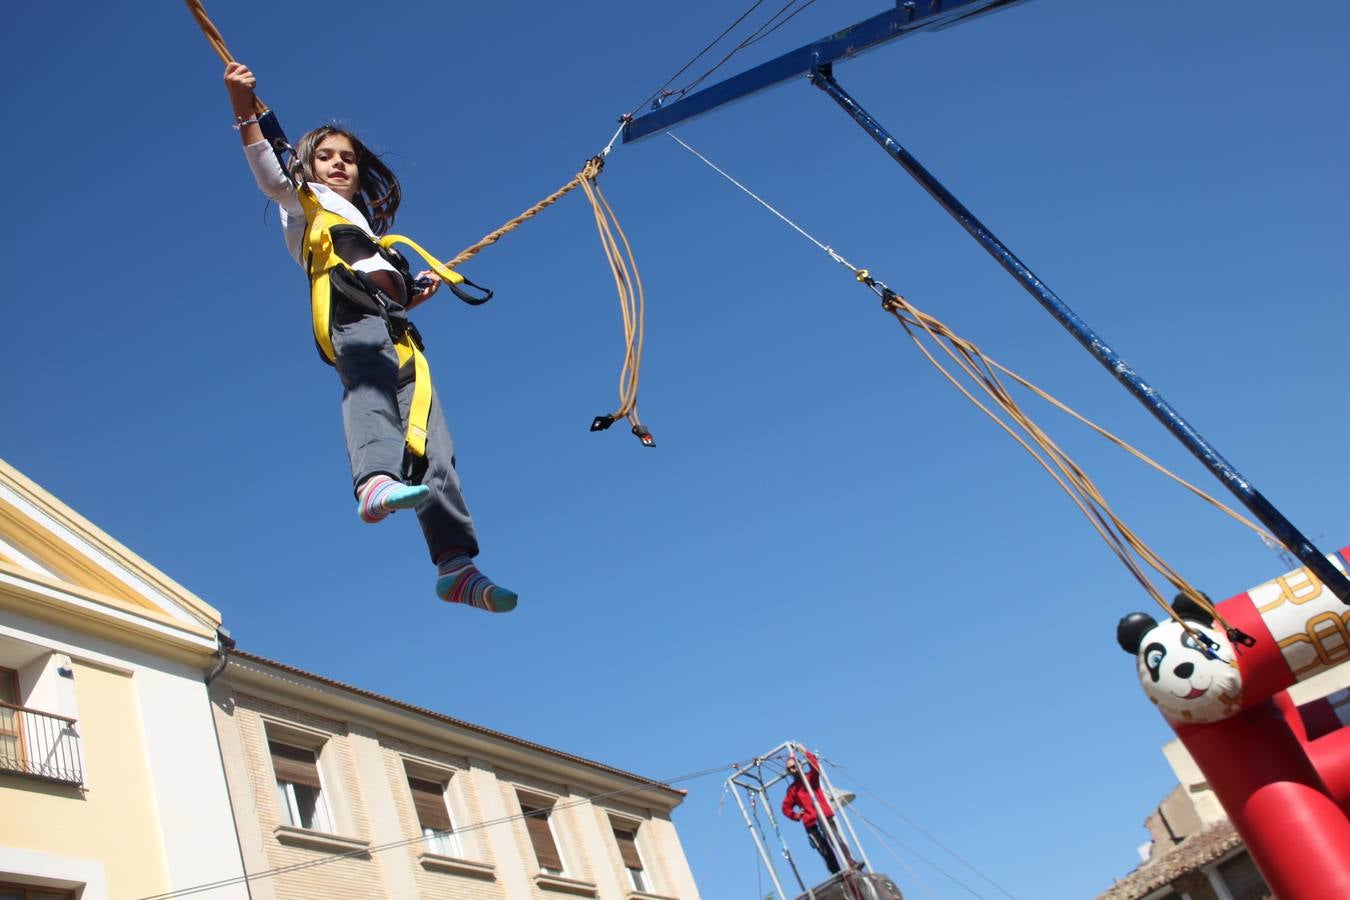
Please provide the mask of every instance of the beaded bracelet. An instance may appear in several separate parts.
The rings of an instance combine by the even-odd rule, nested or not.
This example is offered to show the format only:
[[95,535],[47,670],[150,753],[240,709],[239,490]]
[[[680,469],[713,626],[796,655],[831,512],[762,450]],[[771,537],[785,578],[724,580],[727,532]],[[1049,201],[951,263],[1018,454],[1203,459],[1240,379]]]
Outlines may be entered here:
[[240,130],[244,127],[250,125],[258,124],[259,120],[257,116],[255,115],[250,117],[242,119],[237,118],[232,127],[236,131]]

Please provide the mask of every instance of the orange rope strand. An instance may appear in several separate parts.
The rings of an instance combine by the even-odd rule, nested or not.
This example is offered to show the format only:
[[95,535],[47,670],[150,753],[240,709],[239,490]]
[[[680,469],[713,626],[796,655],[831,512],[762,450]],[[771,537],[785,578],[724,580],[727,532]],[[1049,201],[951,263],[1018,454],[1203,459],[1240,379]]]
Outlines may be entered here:
[[[222,62],[229,63],[235,61],[219,31],[207,15],[200,0],[185,0],[188,9],[196,20],[201,30]],[[268,111],[268,107],[255,94],[254,101],[254,109],[255,115],[260,115]]]

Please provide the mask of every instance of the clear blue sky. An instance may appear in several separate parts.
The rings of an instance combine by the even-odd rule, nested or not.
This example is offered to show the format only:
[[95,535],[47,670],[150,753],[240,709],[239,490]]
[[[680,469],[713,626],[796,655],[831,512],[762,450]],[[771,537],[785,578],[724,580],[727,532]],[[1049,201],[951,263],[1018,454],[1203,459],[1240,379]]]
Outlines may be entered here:
[[[497,617],[441,604],[411,515],[370,529],[355,518],[340,435],[337,380],[312,351],[303,282],[244,166],[215,58],[180,3],[17,5],[1,37],[11,233],[2,250],[10,297],[0,405],[3,457],[220,610],[244,649],[660,779],[747,757],[790,737],[811,743],[1018,898],[1087,898],[1133,868],[1143,819],[1174,781],[1158,749],[1171,734],[1142,696],[1112,633],[1119,615],[1150,603],[1040,469],[938,377],[850,276],[665,137],[615,150],[602,182],[637,252],[650,303],[641,411],[661,446],[645,451],[623,430],[588,434],[590,417],[613,406],[621,344],[614,292],[583,199],[572,196],[464,268],[498,297],[474,311],[445,296],[418,313],[483,541],[482,567],[523,597],[516,613]],[[840,81],[1324,550],[1350,543],[1346,470],[1350,262],[1345,255],[1350,12],[1341,3],[1302,4],[1292,16],[1251,1],[1154,4],[1036,0],[964,26],[903,41],[838,67]],[[299,7],[238,0],[207,7],[292,135],[337,116],[387,152],[406,189],[398,228],[448,256],[563,183],[609,138],[615,122],[731,20],[741,4],[332,3]],[[1204,486],[1215,482],[822,93],[797,82],[691,124],[679,133],[825,240],[1007,363]],[[1139,532],[1201,588],[1226,597],[1284,570],[1255,538],[1060,416],[1032,404]],[[718,818],[719,778],[694,782],[676,820],[704,897],[762,897],[752,846],[731,807]],[[885,0],[818,2],[745,56],[746,65],[882,10]],[[857,809],[984,897],[1000,894],[866,796]],[[871,857],[914,897],[972,895],[896,844],[925,890],[869,835]],[[804,871],[821,871],[793,826]]]

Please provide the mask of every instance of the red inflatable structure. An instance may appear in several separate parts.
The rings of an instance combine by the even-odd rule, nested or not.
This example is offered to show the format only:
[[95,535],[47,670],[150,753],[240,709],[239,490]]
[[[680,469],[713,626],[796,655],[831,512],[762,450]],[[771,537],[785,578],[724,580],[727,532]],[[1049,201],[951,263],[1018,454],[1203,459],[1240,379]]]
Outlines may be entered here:
[[[1172,620],[1157,623],[1141,612],[1123,618],[1117,635],[1123,648],[1137,654],[1142,684],[1205,775],[1273,892],[1282,900],[1321,900],[1350,897],[1350,690],[1341,690],[1297,706],[1287,688],[1350,661],[1350,610],[1303,567],[1218,604],[1217,609],[1229,625],[1243,633],[1236,645],[1197,610],[1177,608],[1184,617],[1196,616],[1192,628],[1215,642],[1205,649]],[[1350,569],[1349,546],[1330,558],[1343,571]]]

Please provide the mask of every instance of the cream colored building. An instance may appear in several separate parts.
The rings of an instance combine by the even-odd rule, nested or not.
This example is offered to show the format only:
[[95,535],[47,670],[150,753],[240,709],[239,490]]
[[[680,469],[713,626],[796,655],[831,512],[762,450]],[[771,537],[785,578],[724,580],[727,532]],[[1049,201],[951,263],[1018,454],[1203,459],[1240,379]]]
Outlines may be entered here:
[[[0,899],[73,900],[145,897],[209,881],[238,879],[243,871],[204,678],[216,652],[220,615],[0,460]],[[246,898],[246,889],[238,885],[212,893],[212,898]]]
[[210,689],[238,829],[254,900],[344,897],[539,900],[574,897],[696,900],[698,893],[670,815],[684,794],[651,780],[387,698],[242,651],[228,653],[228,663]]
[[385,898],[697,900],[698,892],[670,816],[685,795],[661,783],[232,649],[215,611],[0,460],[0,900],[121,900],[187,892],[210,898]]

